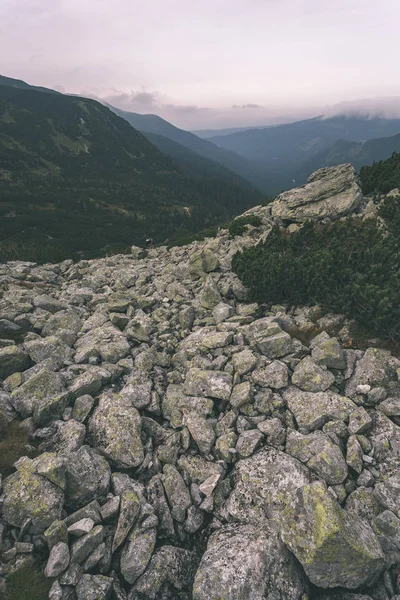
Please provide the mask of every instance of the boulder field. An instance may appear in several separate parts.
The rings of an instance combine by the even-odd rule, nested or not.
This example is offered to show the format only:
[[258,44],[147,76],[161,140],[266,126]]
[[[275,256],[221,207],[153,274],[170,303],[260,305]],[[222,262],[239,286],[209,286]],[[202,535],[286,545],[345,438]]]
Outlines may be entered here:
[[319,307],[297,308],[259,305],[248,301],[248,293],[230,267],[233,253],[266,237],[274,223],[299,222],[313,215],[324,220],[355,211],[362,218],[366,205],[353,170],[347,165],[319,171],[301,191],[289,191],[269,206],[252,208],[263,224],[232,240],[224,229],[214,238],[180,247],[133,248],[131,254],[86,261],[41,265],[18,261],[0,265],[0,435],[17,422],[30,441],[0,481],[0,562],[3,576],[34,558],[52,583],[49,600],[400,600],[400,361],[389,352],[372,346],[364,350],[349,348],[349,324],[342,315],[323,315]]

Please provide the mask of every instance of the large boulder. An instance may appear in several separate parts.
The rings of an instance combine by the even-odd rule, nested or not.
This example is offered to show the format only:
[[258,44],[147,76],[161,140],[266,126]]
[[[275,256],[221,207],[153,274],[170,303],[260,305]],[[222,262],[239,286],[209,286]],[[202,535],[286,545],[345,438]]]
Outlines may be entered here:
[[271,205],[271,216],[286,220],[301,222],[308,220],[321,220],[327,218],[335,219],[351,212],[357,207],[362,198],[362,191],[358,183],[355,168],[349,163],[334,167],[322,168],[312,174],[304,186],[281,193]]
[[64,500],[64,494],[62,489],[37,472],[32,461],[26,458],[19,462],[18,471],[4,481],[3,514],[6,523],[21,528],[27,519],[31,519],[33,531],[41,533],[50,526],[53,521],[60,519]]
[[26,370],[30,365],[30,360],[28,354],[21,348],[15,345],[11,345],[4,348],[0,348],[0,379],[4,379],[16,372],[20,372]]
[[307,586],[304,575],[298,564],[279,538],[277,531],[268,524],[263,524],[262,528],[252,525],[229,525],[216,532],[209,539],[207,548],[201,560],[193,586],[193,600],[220,600],[224,598],[231,600],[260,600],[264,598],[283,598],[287,600],[300,600],[307,591]]
[[88,428],[94,444],[102,453],[121,467],[126,468],[136,467],[143,461],[144,455],[141,437],[141,418],[139,413],[128,400],[117,394],[106,394],[101,397],[99,404],[89,422]]
[[69,508],[75,510],[81,508],[91,501],[105,498],[109,488],[111,471],[107,461],[94,450],[87,446],[83,446],[76,451],[69,453],[65,461],[66,469],[66,503]]
[[322,483],[316,482],[298,489],[291,501],[278,517],[280,524],[283,541],[299,560],[311,582],[321,588],[343,587],[353,589],[369,583],[380,574],[384,566],[384,557],[382,549],[376,536],[368,524],[352,513],[347,514],[333,498]]
[[83,363],[94,357],[101,358],[103,362],[117,363],[120,359],[125,357],[129,353],[130,349],[129,343],[123,333],[116,327],[109,323],[100,327],[93,329],[78,339],[75,345],[76,350],[75,363]]
[[226,507],[228,514],[237,521],[244,523],[258,523],[267,517],[271,517],[282,510],[295,492],[309,482],[310,476],[308,469],[301,464],[298,460],[272,447],[266,447],[249,458],[241,460],[237,463],[234,473],[234,488],[227,502]]

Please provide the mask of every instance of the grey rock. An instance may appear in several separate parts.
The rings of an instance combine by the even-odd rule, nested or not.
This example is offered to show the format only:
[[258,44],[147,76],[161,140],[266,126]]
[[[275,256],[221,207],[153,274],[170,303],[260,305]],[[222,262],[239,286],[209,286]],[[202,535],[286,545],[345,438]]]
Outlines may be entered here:
[[281,193],[271,205],[271,213],[273,217],[298,222],[303,222],[307,220],[321,220],[328,217],[335,219],[350,212],[356,208],[362,199],[362,192],[357,180],[357,176],[354,167],[349,163],[337,166],[322,168],[311,175],[304,186]]
[[116,327],[110,323],[94,329],[89,332],[78,339],[75,345],[76,351],[75,358],[75,362],[80,363],[88,362],[89,358],[98,357],[105,362],[115,363],[126,356],[130,350],[130,346],[124,334]]
[[22,527],[27,519],[31,519],[33,530],[37,533],[41,533],[50,526],[52,522],[60,518],[64,500],[64,494],[62,490],[47,479],[36,473],[32,462],[27,459],[18,468],[17,472],[13,474],[5,480],[3,488],[3,515],[6,522],[14,527]]
[[328,370],[316,364],[311,357],[307,356],[296,366],[292,376],[292,383],[304,391],[313,392],[325,391],[334,383],[335,379],[334,375]]
[[328,436],[318,432],[307,435],[303,435],[294,431],[290,431],[287,436],[286,445],[286,452],[304,463],[322,479],[329,485],[337,485],[343,483],[348,474],[346,463],[338,446],[332,443]]
[[86,534],[90,532],[93,528],[96,523],[90,518],[84,518],[72,524],[68,528],[68,533],[75,537],[81,537]]
[[346,369],[346,361],[345,356],[340,344],[336,338],[329,338],[313,346],[312,353],[312,357],[317,364],[327,366],[325,367],[336,369]]
[[101,499],[105,497],[108,491],[110,482],[110,468],[106,460],[90,447],[83,445],[80,449],[69,454],[66,463],[66,504],[71,509],[76,509],[81,508],[93,500]]
[[44,576],[50,578],[57,577],[68,568],[70,557],[69,549],[67,544],[62,542],[58,542],[51,550],[49,558],[44,571]]
[[283,541],[299,560],[311,582],[321,588],[342,587],[354,589],[370,582],[380,574],[384,566],[384,556],[378,540],[370,527],[363,521],[353,515],[349,516],[333,499],[322,483],[314,483],[300,488],[293,496],[291,504],[286,507],[279,519]]
[[120,566],[121,572],[124,578],[129,584],[133,584],[145,570],[150,561],[156,542],[156,529],[149,529],[143,532],[134,530],[130,535],[121,553]]
[[356,406],[351,400],[329,391],[315,393],[302,391],[294,387],[290,387],[283,392],[283,396],[290,410],[293,414],[302,433],[307,433],[322,427],[327,421],[336,419],[344,421],[349,418],[350,414],[355,410]]
[[264,436],[259,429],[251,429],[253,430],[244,431],[239,437],[236,445],[236,449],[241,459],[242,458],[246,458],[252,455],[261,444],[264,438]]
[[95,446],[99,448],[102,453],[118,465],[124,468],[131,467],[136,467],[143,461],[144,455],[141,437],[141,420],[138,411],[132,406],[128,400],[119,395],[105,393],[100,399],[99,404],[89,421],[88,429]]
[[196,570],[196,565],[197,561],[195,553],[184,549],[172,546],[163,546],[154,553],[149,565],[147,569],[136,582],[133,587],[129,596],[129,600],[156,600],[159,596],[159,592],[164,586],[170,589],[170,598],[178,598],[177,593],[185,589],[191,589]]
[[400,519],[400,470],[398,470],[390,476],[384,481],[377,484],[374,491],[374,494],[378,501],[387,509],[393,511]]
[[230,375],[224,372],[214,371],[207,371],[196,368],[191,368],[186,377],[183,390],[185,394],[193,396],[203,396],[225,400],[229,400],[232,388],[232,379]]
[[104,536],[104,528],[100,525],[98,525],[89,532],[74,542],[73,543],[71,549],[71,564],[76,564],[74,563],[82,564],[94,550],[103,540]]
[[4,348],[0,348],[0,379],[4,379],[17,372],[25,371],[31,365],[29,355],[22,349],[16,345],[12,345]]
[[94,399],[90,394],[86,394],[76,398],[73,408],[72,417],[76,420],[80,422],[84,422],[91,411],[95,403]]
[[202,558],[193,583],[193,600],[220,600],[221,598],[259,600],[263,598],[285,598],[285,600],[300,600],[308,590],[304,575],[293,558],[280,540],[277,532],[270,525],[266,524],[261,528],[251,525],[227,525],[209,537],[207,549]]
[[375,348],[368,348],[357,364],[354,373],[346,385],[346,394],[350,396],[354,395],[359,385],[381,386],[386,384],[392,379],[396,379],[396,368],[398,368],[398,361],[392,357],[389,351]]
[[178,470],[173,465],[164,465],[162,481],[170,507],[172,518],[181,523],[185,521],[187,510],[191,504],[190,494],[182,477]]
[[113,584],[112,578],[101,575],[95,575],[83,574],[76,587],[77,600],[108,600],[111,596]]
[[140,510],[140,501],[136,492],[132,490],[125,490],[122,494],[118,521],[112,544],[112,554],[122,545],[132,528],[135,524],[139,516]]
[[235,470],[233,474],[235,484],[226,504],[227,511],[236,521],[244,523],[259,523],[280,513],[297,489],[308,483],[310,479],[310,474],[307,468],[294,458],[272,447],[266,447],[249,458],[240,460],[235,466]]
[[47,311],[51,313],[56,313],[60,311],[65,309],[67,307],[63,303],[54,298],[47,295],[41,295],[33,298],[33,303],[36,308],[40,308]]

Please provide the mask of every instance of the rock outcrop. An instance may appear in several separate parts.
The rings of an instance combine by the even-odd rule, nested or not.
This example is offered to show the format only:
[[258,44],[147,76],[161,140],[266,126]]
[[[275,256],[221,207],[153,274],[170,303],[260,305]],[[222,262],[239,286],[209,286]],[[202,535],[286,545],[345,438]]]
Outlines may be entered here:
[[362,192],[358,183],[354,167],[350,163],[333,167],[322,168],[311,175],[304,186],[290,190],[279,195],[272,205],[272,216],[277,217],[285,221],[298,222],[303,222],[308,219],[313,220],[336,219],[353,211],[359,204],[362,198]]
[[[6,574],[32,558],[40,564],[46,577],[53,578],[50,600],[329,600],[394,600],[400,593],[400,361],[387,351],[374,348],[348,349],[348,324],[342,315],[323,315],[318,307],[288,310],[281,306],[260,306],[247,300],[247,291],[230,268],[233,253],[266,237],[275,222],[338,218],[358,205],[361,194],[352,168],[346,165],[317,172],[305,187],[281,195],[272,205],[251,209],[263,223],[232,240],[224,229],[214,239],[174,248],[158,247],[97,260],[41,265],[17,262],[0,265],[0,432],[20,421],[29,443],[18,460],[4,469],[0,499],[0,560]],[[307,345],[301,333],[315,331],[319,331]]]

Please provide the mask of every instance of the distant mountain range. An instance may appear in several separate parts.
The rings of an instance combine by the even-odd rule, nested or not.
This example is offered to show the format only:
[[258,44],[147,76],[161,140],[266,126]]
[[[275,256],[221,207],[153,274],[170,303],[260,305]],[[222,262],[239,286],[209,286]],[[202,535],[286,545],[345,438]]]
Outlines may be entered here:
[[0,76],[0,218],[0,236],[32,237],[62,240],[63,246],[94,253],[114,244],[142,243],[148,235],[159,241],[210,226],[261,202],[285,189],[303,184],[313,170],[350,161],[357,168],[387,158],[400,149],[400,119],[371,118],[352,116],[319,117],[282,125],[222,130],[208,140],[178,128],[156,115],[143,115],[106,106],[94,100],[63,94],[47,88],[32,86],[20,80]]
[[8,239],[44,241],[49,240],[62,246],[67,256],[78,250],[94,255],[108,246],[142,244],[147,235],[158,241],[219,223],[263,201],[266,197],[237,175],[199,156],[198,166],[194,156],[189,169],[185,160],[179,161],[164,154],[143,135],[107,108],[94,100],[33,89],[25,83],[3,78],[0,82],[0,242]]
[[[246,179],[261,189],[267,190],[268,183],[265,178],[262,167],[254,164],[232,151],[221,148],[207,140],[202,139],[191,133],[176,127],[160,117],[156,115],[148,114],[144,115],[136,113],[121,110],[110,105],[106,105],[114,112],[126,120],[136,129],[141,132],[164,152],[173,156],[177,157],[177,151],[176,144],[191,151],[202,157],[220,164],[226,169],[235,173]],[[175,143],[169,146],[166,140],[170,140]],[[161,136],[165,139],[163,140],[153,136]],[[179,156],[182,152],[178,151]]]
[[[347,161],[349,156],[348,146],[342,155],[342,143],[337,146],[338,140],[360,143],[377,138],[389,137],[387,144],[379,143],[377,147],[385,148],[384,155],[378,156],[379,152],[374,151],[374,160],[385,158],[397,149],[397,140],[393,140],[393,135],[400,132],[400,119],[371,118],[351,116],[337,116],[329,118],[318,117],[293,123],[262,129],[251,129],[231,134],[214,136],[209,140],[223,149],[235,152],[255,166],[262,168],[270,190],[275,192],[303,183],[307,177],[314,169],[308,166],[327,162],[331,156],[335,164]],[[368,152],[366,152],[362,159],[370,160]],[[355,166],[360,166],[359,162],[355,161]],[[391,152],[387,149],[393,144]]]

